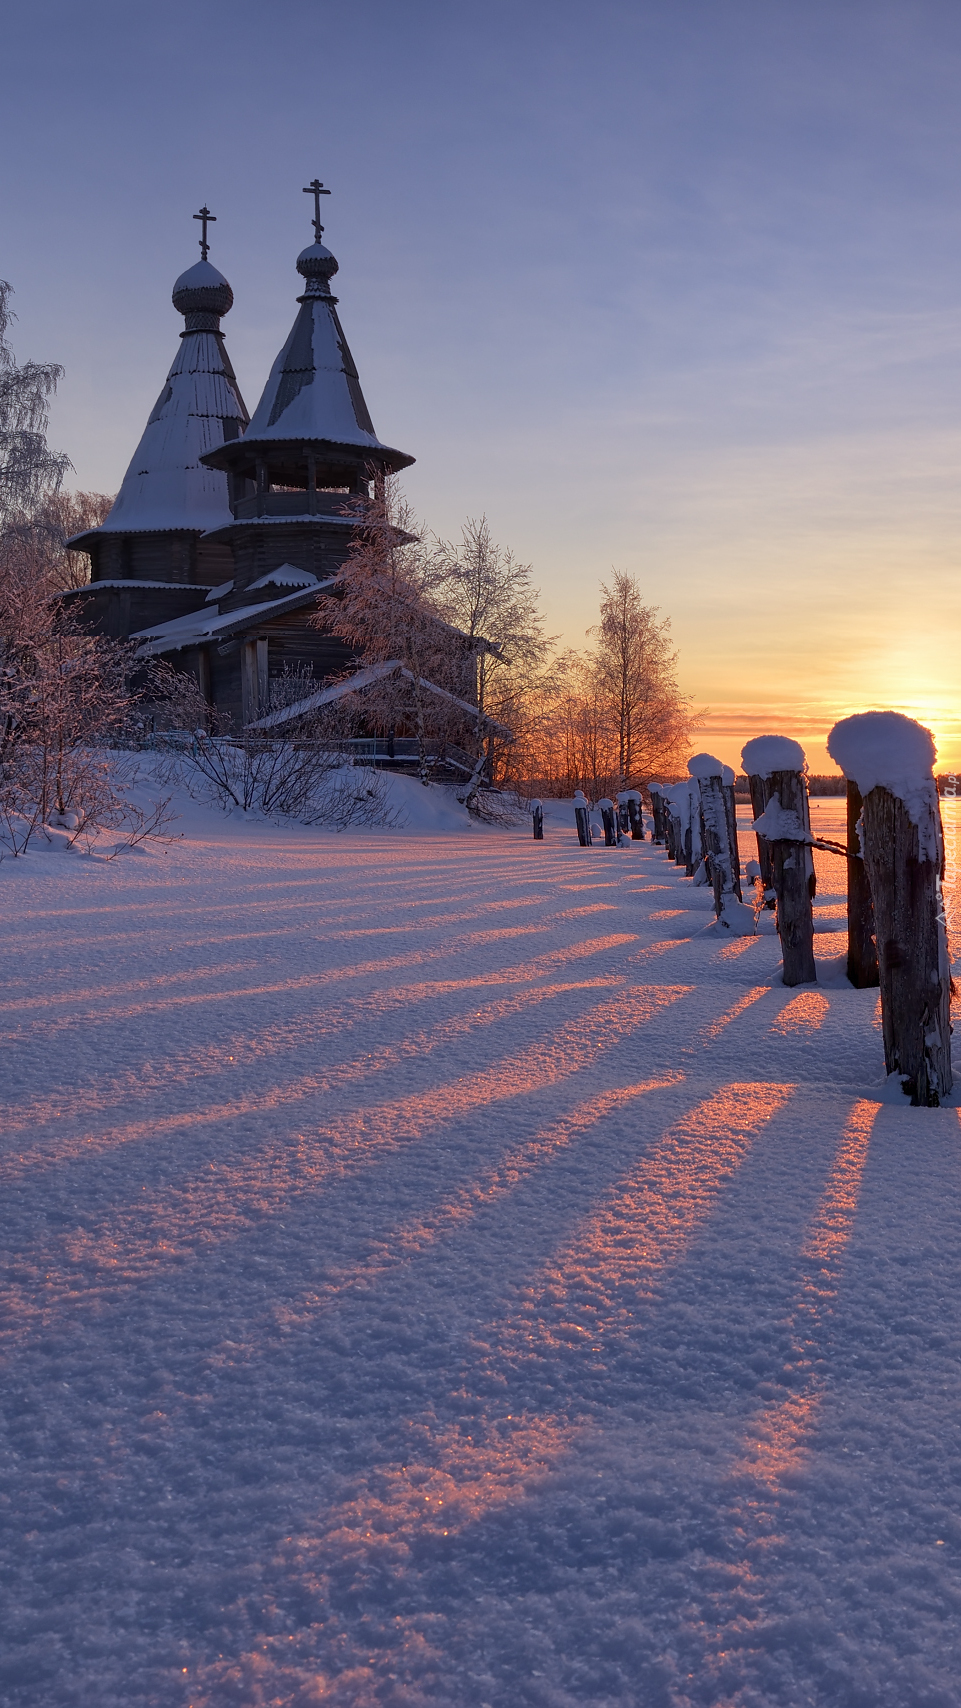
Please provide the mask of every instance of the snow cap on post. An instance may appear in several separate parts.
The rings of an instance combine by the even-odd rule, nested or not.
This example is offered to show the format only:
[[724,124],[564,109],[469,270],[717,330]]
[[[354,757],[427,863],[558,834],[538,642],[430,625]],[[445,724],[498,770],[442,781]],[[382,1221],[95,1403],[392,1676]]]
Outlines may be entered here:
[[580,805],[587,806],[587,799],[583,792],[579,789],[576,789],[573,798],[575,804]]
[[775,772],[782,771],[803,772],[806,763],[804,749],[793,739],[775,735],[766,735],[749,740],[742,749],[741,760],[744,771],[747,775],[768,778]]
[[914,720],[893,711],[870,711],[840,720],[829,733],[827,744],[828,752],[847,777],[856,783],[863,797],[878,785],[905,801],[932,780],[936,748],[931,732]]
[[[723,778],[723,774],[726,768],[718,758],[706,753],[700,753],[691,757],[688,762],[688,770],[691,776],[698,779],[714,777]],[[734,781],[732,772],[730,780]]]
[[661,783],[652,780],[648,785],[648,791],[652,796],[653,794],[664,795],[665,791]]

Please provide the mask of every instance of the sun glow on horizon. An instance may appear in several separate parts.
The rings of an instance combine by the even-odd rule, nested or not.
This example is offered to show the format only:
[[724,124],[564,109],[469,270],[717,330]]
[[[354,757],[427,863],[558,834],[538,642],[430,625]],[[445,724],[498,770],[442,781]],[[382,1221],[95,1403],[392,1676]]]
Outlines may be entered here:
[[694,738],[696,746],[705,746],[737,771],[741,770],[740,752],[746,741],[762,734],[781,734],[799,741],[804,749],[810,771],[816,774],[839,775],[839,770],[827,751],[827,738],[834,723],[846,717],[869,710],[893,710],[915,720],[931,731],[937,751],[936,768],[941,772],[961,769],[961,694],[955,699],[943,694],[873,697],[846,703],[839,700],[828,709],[823,702],[774,701],[763,711],[752,705],[716,702],[705,710]]

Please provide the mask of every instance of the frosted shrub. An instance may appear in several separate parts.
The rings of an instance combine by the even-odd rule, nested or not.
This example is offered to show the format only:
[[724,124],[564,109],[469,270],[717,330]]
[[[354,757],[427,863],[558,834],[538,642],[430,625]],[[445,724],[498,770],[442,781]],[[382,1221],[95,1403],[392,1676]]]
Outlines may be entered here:
[[214,799],[223,810],[258,814],[270,818],[290,818],[307,825],[328,824],[337,830],[356,824],[391,825],[399,821],[389,804],[387,778],[380,772],[356,767],[338,745],[321,740],[283,741],[252,737],[218,738],[197,730],[189,752],[170,755],[170,773],[196,798]]

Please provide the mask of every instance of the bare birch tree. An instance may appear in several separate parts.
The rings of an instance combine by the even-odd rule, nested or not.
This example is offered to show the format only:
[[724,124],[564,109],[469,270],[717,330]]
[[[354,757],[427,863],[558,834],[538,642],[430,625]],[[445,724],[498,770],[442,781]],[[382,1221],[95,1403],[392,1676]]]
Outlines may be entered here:
[[32,516],[44,500],[59,491],[65,474],[71,465],[64,454],[51,451],[46,442],[50,400],[64,371],[59,364],[29,362],[18,366],[6,337],[14,315],[9,303],[13,290],[8,282],[0,280],[0,530]]
[[644,603],[635,578],[616,571],[610,586],[601,583],[602,600],[599,623],[589,632],[598,638],[592,667],[596,687],[606,705],[608,720],[617,734],[616,775],[618,786],[624,790],[655,765],[662,765],[676,750],[678,762],[690,727],[690,708],[677,683],[677,653],[671,642],[669,618],[658,619],[657,608]]
[[86,634],[53,595],[69,584],[72,573],[64,546],[69,531],[101,516],[107,501],[94,494],[66,498],[60,487],[69,463],[65,455],[51,451],[46,441],[50,399],[63,372],[57,363],[18,365],[8,343],[11,286],[0,280],[0,853],[20,854],[36,834],[63,836],[69,842],[103,829],[118,830],[125,844],[159,827],[166,813],[163,803],[146,815],[132,804],[103,745],[123,728],[135,700],[130,686],[131,648]]

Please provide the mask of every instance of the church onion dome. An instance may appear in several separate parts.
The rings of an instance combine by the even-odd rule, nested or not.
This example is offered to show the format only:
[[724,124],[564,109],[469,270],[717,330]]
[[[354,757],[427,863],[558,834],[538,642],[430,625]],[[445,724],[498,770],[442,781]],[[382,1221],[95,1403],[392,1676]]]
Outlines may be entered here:
[[[172,299],[175,308],[186,317],[186,331],[199,330],[219,331],[219,318],[229,312],[234,301],[231,287],[221,273],[206,260],[201,260],[180,275],[173,288]],[[190,323],[199,315],[217,323],[200,327]]]
[[363,393],[358,373],[337,314],[337,298],[330,293],[330,280],[339,269],[334,255],[318,240],[302,251],[295,264],[306,285],[298,300],[300,309],[289,336],[273,366],[241,446],[225,445],[207,458],[209,464],[253,478],[256,458],[285,443],[297,448],[298,457],[308,444],[321,458],[331,461],[341,453],[354,463],[364,462],[364,453],[370,453],[370,462],[380,468],[398,470],[411,464],[415,458],[378,440]]
[[75,537],[67,544],[85,550],[95,536],[166,531],[204,532],[229,524],[231,516],[226,475],[200,461],[208,451],[243,434],[249,418],[220,330],[220,317],[232,307],[233,294],[229,283],[205,258],[179,276],[173,290],[173,303],[186,320],[177,354],[111,510],[101,528]]

